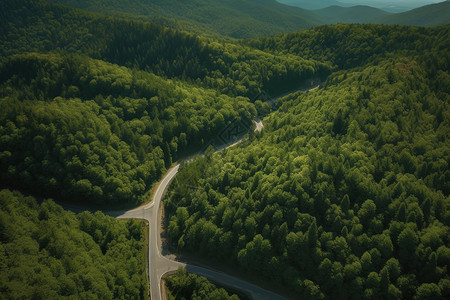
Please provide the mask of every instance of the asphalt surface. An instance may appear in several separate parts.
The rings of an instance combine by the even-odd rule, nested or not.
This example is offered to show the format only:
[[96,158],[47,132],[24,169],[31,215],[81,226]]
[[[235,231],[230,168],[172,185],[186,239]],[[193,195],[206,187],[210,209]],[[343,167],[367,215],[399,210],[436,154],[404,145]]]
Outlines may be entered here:
[[[249,295],[254,299],[269,300],[286,299],[286,298],[247,282],[221,272],[172,260],[170,257],[161,255],[161,240],[160,236],[161,212],[160,208],[162,199],[170,183],[177,173],[179,168],[179,163],[167,172],[159,185],[154,195],[154,199],[148,204],[126,211],[113,211],[104,213],[122,219],[144,219],[148,221],[149,225],[149,267],[150,295],[152,300],[156,299],[158,300],[162,299],[161,290],[161,279],[164,274],[175,271],[180,267],[185,267],[187,271],[207,278],[222,285],[241,291]],[[81,207],[62,204],[64,208],[73,211],[77,213],[86,210]],[[218,151],[234,146],[242,141],[242,139],[222,146],[215,149]],[[264,126],[262,120],[258,119],[254,121],[256,126],[255,131],[261,131]],[[285,95],[266,101],[272,105],[280,98]],[[305,89],[307,91],[316,89],[318,85]]]
[[[161,240],[160,236],[161,212],[160,208],[162,199],[170,183],[177,173],[179,168],[179,164],[177,164],[166,173],[155,192],[153,201],[149,204],[124,212],[116,212],[112,213],[113,216],[126,219],[131,218],[144,219],[149,222],[149,268],[150,290],[151,300],[162,300],[161,289],[161,279],[164,274],[175,271],[180,267],[185,267],[187,272],[195,273],[195,274],[206,277],[211,280],[225,286],[242,291],[257,300],[268,300],[287,299],[279,295],[237,278],[217,271],[181,262],[175,261],[161,254]],[[264,126],[262,120],[258,119],[254,121],[256,126],[255,131],[261,131]],[[216,151],[231,147],[241,142],[241,140],[221,146],[223,147],[216,148]],[[268,101],[271,105],[283,95]],[[316,85],[305,90],[312,90],[318,87]]]
[[132,218],[148,220],[150,226],[149,235],[149,266],[150,288],[151,299],[162,299],[161,290],[161,279],[164,274],[175,271],[180,267],[185,267],[188,272],[194,273],[208,278],[213,281],[225,286],[240,290],[248,294],[254,299],[285,299],[285,298],[252,284],[220,272],[180,262],[174,261],[166,257],[161,254],[161,242],[159,229],[161,220],[161,214],[160,205],[165,192],[178,171],[180,165],[176,165],[166,174],[160,183],[154,195],[154,198],[152,203],[124,212],[116,217],[126,219]]

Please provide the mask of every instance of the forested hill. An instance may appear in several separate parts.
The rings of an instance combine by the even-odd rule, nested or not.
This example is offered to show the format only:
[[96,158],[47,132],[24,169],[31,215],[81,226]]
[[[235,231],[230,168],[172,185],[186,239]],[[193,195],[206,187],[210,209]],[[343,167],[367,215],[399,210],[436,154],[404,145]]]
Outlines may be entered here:
[[[226,151],[201,158],[179,170],[178,181],[173,186],[166,201],[167,231],[173,250],[182,253],[195,253],[234,266],[247,273],[280,284],[280,291],[290,290],[293,299],[448,299],[450,295],[450,198],[449,143],[450,121],[449,92],[450,88],[449,65],[448,28],[421,29],[404,27],[336,26],[289,35],[294,40],[266,38],[265,45],[309,53],[307,49],[312,45],[310,55],[323,55],[337,61],[343,70],[333,73],[318,90],[295,93],[278,100],[279,109],[264,119],[264,128],[253,140]],[[336,51],[335,55],[327,56],[328,48]],[[355,54],[361,54],[361,59],[351,60]],[[295,39],[310,34],[312,39]],[[381,43],[379,48],[368,42]],[[335,34],[343,30],[347,35]]]
[[335,1],[311,1],[300,4],[286,1],[282,3],[301,6],[312,10],[307,10],[282,4],[274,0],[227,0],[223,1],[215,0],[211,1],[199,0],[183,1],[177,0],[155,1],[123,1],[115,0],[111,1],[99,0],[90,1],[54,0],[56,2],[96,12],[154,22],[177,29],[190,31],[197,34],[215,37],[252,38],[306,29],[324,24],[345,23],[374,24],[393,24],[423,26],[435,26],[450,23],[449,1],[425,6],[402,13],[394,14],[372,7],[360,5],[351,6]]
[[387,16],[381,17],[374,20],[375,23],[390,24],[413,25],[416,26],[436,26],[450,23],[450,1],[447,0],[440,3],[428,5],[405,12]]
[[138,299],[148,299],[148,279],[145,268],[146,263],[145,223],[133,220],[119,220],[103,215],[100,211],[93,214],[86,212],[77,215],[66,211],[49,199],[39,204],[34,197],[26,197],[19,193],[0,189],[0,287],[2,299],[60,299],[64,298],[91,299],[117,299],[127,297]]
[[[311,77],[324,76],[330,72],[331,64],[308,60],[295,55],[274,55],[242,45],[223,43],[198,37],[154,24],[106,17],[59,5],[33,0],[1,2],[7,15],[1,22],[0,53],[5,56],[0,60],[1,134],[1,176],[3,184],[36,194],[76,201],[83,199],[91,203],[138,203],[167,167],[182,154],[202,149],[209,140],[220,132],[234,120],[248,122],[258,113],[249,99],[256,100],[261,91],[276,93],[296,87]],[[104,61],[115,63],[127,67],[121,67]],[[50,52],[44,55],[36,52]]]
[[3,56],[30,51],[37,52],[57,51],[62,50],[69,52],[83,53],[92,57],[132,68],[137,68],[151,72],[164,77],[177,78],[215,89],[234,96],[238,95],[253,98],[263,90],[274,93],[297,87],[305,79],[329,74],[331,67],[326,63],[303,59],[301,55],[273,55],[244,46],[228,43],[222,43],[198,37],[154,24],[106,17],[71,8],[36,0],[25,0],[17,1],[7,0],[2,4],[7,7],[4,12],[6,17],[2,20],[0,30],[4,33],[0,37],[0,52]]
[[142,71],[128,69],[83,56],[65,54],[40,54],[33,53],[11,56],[0,64],[0,90],[1,180],[3,184],[37,194],[75,201],[88,199],[89,203],[138,203],[144,194],[179,154],[204,147],[203,143],[222,130],[233,120],[250,121],[256,110],[246,98],[233,98],[223,95],[218,95],[216,91],[195,88],[183,83],[170,81]]
[[56,2],[80,8],[112,15],[121,16],[156,22],[176,28],[190,31],[198,34],[214,36],[222,35],[237,38],[244,38],[264,36],[310,28],[319,24],[318,18],[309,11],[296,7],[286,6],[274,0],[163,0],[150,1],[142,0],[133,1],[111,0],[84,0],[80,1],[68,0],[53,0]]
[[342,23],[356,23],[360,24],[371,23],[378,23],[374,20],[391,14],[380,9],[379,9],[368,6],[360,5],[349,7],[343,7],[334,5],[325,8],[312,11],[317,15],[321,17],[327,24]]
[[430,53],[438,62],[430,62],[429,68],[433,69],[439,66],[446,65],[449,56],[450,40],[450,24],[442,26],[429,28],[404,26],[339,24],[334,26],[322,26],[306,31],[302,31],[248,41],[249,45],[265,51],[279,54],[288,53],[296,55],[300,54],[305,58],[312,58],[322,61],[330,61],[342,69],[350,68],[380,61],[385,56],[394,56],[398,54],[409,55],[417,57],[424,57],[422,53]]

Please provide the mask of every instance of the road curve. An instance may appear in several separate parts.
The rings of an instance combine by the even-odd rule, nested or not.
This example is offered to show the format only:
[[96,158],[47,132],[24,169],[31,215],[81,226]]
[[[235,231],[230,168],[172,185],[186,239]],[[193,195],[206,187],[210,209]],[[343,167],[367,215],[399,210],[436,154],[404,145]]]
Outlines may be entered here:
[[160,205],[165,192],[172,180],[178,172],[179,164],[169,170],[160,183],[154,195],[153,205],[142,206],[126,212],[116,217],[124,219],[129,218],[146,219],[149,223],[149,266],[150,288],[151,299],[162,299],[161,290],[161,279],[164,274],[175,271],[180,267],[185,267],[187,271],[206,277],[220,284],[236,289],[241,290],[250,295],[254,299],[285,299],[285,298],[254,285],[226,274],[205,268],[171,260],[161,255],[161,243],[159,230],[161,217]]
[[[149,204],[124,212],[120,212],[115,214],[118,218],[133,218],[144,219],[149,222],[149,268],[150,294],[152,300],[162,300],[161,289],[161,279],[164,274],[175,271],[180,267],[185,267],[186,271],[205,277],[222,285],[243,291],[254,299],[268,300],[287,299],[279,295],[261,288],[255,285],[226,274],[209,269],[172,260],[166,257],[161,255],[161,241],[160,236],[161,212],[160,208],[162,199],[166,190],[177,173],[179,168],[179,164],[177,164],[165,174],[154,195],[153,201]],[[255,131],[261,131],[263,127],[263,122],[259,119],[254,121],[256,126]],[[242,139],[233,143],[217,148],[216,151],[231,147],[241,142]],[[269,100],[268,103],[272,105],[282,96]],[[303,91],[308,91],[316,89],[318,85],[309,88]]]
[[[179,168],[179,164],[177,164],[165,174],[154,195],[154,199],[149,203],[127,211],[114,211],[104,212],[105,214],[122,219],[144,219],[148,221],[149,225],[149,259],[148,263],[151,299],[162,300],[161,289],[161,279],[164,274],[175,271],[180,267],[185,267],[188,272],[194,273],[208,278],[222,285],[245,292],[254,299],[268,300],[287,299],[279,295],[237,278],[217,271],[181,262],[175,261],[161,255],[161,243],[159,230],[161,222],[161,213],[160,206],[164,193],[177,173]],[[57,202],[65,209],[78,213],[87,210],[86,207]],[[242,137],[240,140],[226,144],[216,148],[216,152],[238,144],[242,141]],[[264,125],[261,119],[254,120],[255,126],[255,131],[261,131]],[[293,92],[287,93],[267,101],[271,106],[280,98]],[[305,91],[311,91],[318,88],[319,84],[306,89],[298,89]]]

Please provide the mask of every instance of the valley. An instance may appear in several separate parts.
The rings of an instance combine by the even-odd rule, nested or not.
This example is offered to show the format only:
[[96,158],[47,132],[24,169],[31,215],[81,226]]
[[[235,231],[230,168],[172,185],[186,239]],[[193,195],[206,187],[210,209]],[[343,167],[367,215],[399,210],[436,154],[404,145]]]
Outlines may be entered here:
[[210,299],[447,299],[450,295],[450,223],[449,70],[450,50],[449,0],[395,13],[367,6],[340,5],[346,1],[320,1],[324,7],[291,7],[272,0],[220,1],[136,1],[4,0],[0,5],[0,291],[5,298]]

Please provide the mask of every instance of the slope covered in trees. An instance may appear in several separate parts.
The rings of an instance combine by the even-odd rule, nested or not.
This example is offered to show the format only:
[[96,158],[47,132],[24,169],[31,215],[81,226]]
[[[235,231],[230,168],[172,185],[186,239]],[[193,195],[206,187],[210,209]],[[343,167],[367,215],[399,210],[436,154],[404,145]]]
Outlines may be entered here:
[[218,95],[216,91],[194,88],[182,83],[163,79],[151,74],[118,66],[76,55],[33,54],[11,56],[0,64],[0,89],[1,183],[37,194],[77,201],[85,198],[90,203],[139,203],[143,195],[160,176],[167,166],[181,154],[203,147],[203,143],[234,120],[249,121],[256,111],[247,99]]
[[314,13],[322,18],[326,24],[343,23],[357,23],[361,24],[374,23],[378,23],[373,21],[374,19],[390,15],[388,12],[372,7],[363,5],[359,5],[350,7],[345,7],[333,5],[328,7],[313,11]]
[[[274,94],[298,86],[308,78],[326,76],[332,68],[330,63],[322,63],[291,54],[276,55],[245,46],[204,39],[153,24],[109,18],[38,0],[4,1],[6,15],[1,24],[0,53],[6,56],[0,62],[0,93],[2,110],[0,114],[1,148],[1,179],[5,185],[25,190],[34,194],[76,201],[83,199],[91,204],[138,203],[168,165],[182,154],[198,150],[233,121],[249,122],[257,112],[249,99],[257,100],[262,91]],[[46,54],[29,53],[29,51],[54,52]],[[114,62],[127,68],[109,64],[103,61]],[[175,78],[174,82],[163,78]],[[84,54],[73,56],[72,52]],[[24,54],[8,56],[15,53]]]
[[340,69],[346,69],[371,63],[376,64],[387,55],[394,57],[400,54],[406,56],[421,57],[423,53],[432,53],[426,57],[439,60],[429,62],[429,68],[445,67],[443,59],[448,59],[450,44],[450,25],[429,28],[402,26],[372,25],[357,25],[340,24],[332,26],[322,26],[306,31],[302,31],[248,41],[249,45],[267,52],[282,54],[302,55],[305,59],[315,59],[319,61],[330,61]]
[[[428,51],[400,50],[401,45],[388,47],[387,53],[377,52],[365,60],[373,63],[354,62],[358,67],[340,71],[330,76],[319,90],[308,92],[298,92],[278,101],[279,109],[266,118],[264,130],[247,144],[201,158],[182,168],[165,204],[168,221],[167,231],[174,250],[200,253],[205,256],[218,257],[253,274],[257,274],[290,289],[293,296],[311,299],[378,299],[382,298],[405,299],[444,299],[450,296],[450,279],[447,272],[450,262],[450,215],[449,204],[450,183],[448,135],[450,129],[448,51],[441,46],[449,41],[438,37],[449,32],[445,28],[435,28],[436,34],[421,41],[430,47]],[[417,28],[400,28],[405,34],[410,30],[410,37],[417,34]]]
[[5,7],[5,17],[0,24],[0,29],[4,34],[0,35],[0,54],[4,56],[26,52],[43,52],[63,50],[72,53],[82,53],[92,57],[131,68],[139,68],[163,77],[177,78],[206,87],[217,89],[221,92],[236,96],[246,96],[253,98],[263,90],[272,93],[294,88],[310,77],[323,77],[330,73],[330,68],[328,64],[311,60],[304,60],[302,55],[274,55],[236,44],[224,43],[165,28],[155,24],[111,18],[37,0],[24,0],[16,1],[8,0],[3,4]]
[[177,0],[164,0],[150,1],[140,0],[134,1],[112,0],[85,0],[81,1],[65,0],[54,0],[57,2],[75,7],[108,14],[155,22],[178,29],[187,30],[201,35],[218,36],[226,36],[234,38],[245,38],[265,36],[302,29],[306,29],[319,24],[318,18],[306,10],[295,7],[290,7],[273,0],[194,0],[187,1]]
[[450,18],[449,14],[450,10],[450,1],[441,1],[443,2],[428,5],[400,13],[386,16],[378,18],[374,20],[375,23],[386,24],[398,24],[402,25],[425,26],[435,26],[447,24],[450,22]]
[[190,273],[186,273],[185,269],[181,268],[174,275],[168,276],[165,279],[166,286],[168,289],[168,300],[183,299],[209,299],[232,300],[238,300],[241,298],[234,294],[230,294],[223,288],[219,288],[207,280],[207,278]]
[[145,268],[145,262],[144,223],[132,220],[122,221],[106,216],[99,212],[93,214],[86,212],[77,215],[67,212],[50,200],[46,200],[39,204],[33,197],[26,197],[19,193],[1,189],[0,194],[0,283],[1,297],[7,299],[49,299],[64,298],[101,299],[123,298],[148,299],[148,281]]

